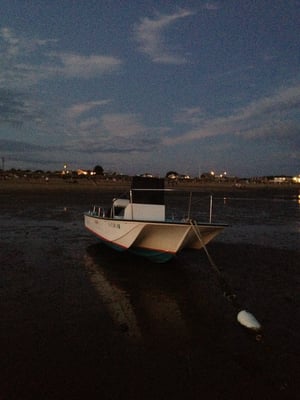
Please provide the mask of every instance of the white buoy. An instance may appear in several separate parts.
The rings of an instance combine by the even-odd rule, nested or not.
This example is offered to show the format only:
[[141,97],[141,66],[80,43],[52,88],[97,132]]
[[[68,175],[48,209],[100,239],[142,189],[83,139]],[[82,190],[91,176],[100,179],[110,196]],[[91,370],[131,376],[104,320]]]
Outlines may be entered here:
[[245,327],[249,329],[253,330],[257,332],[261,330],[261,325],[256,319],[253,315],[245,310],[243,310],[238,313],[237,318],[238,322]]

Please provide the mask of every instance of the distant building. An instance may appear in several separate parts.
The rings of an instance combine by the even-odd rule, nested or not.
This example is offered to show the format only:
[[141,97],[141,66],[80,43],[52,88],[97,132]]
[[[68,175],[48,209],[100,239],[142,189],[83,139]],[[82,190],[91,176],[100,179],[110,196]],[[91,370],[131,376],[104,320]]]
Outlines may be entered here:
[[178,174],[176,173],[169,173],[171,174],[167,174],[167,178],[170,179],[174,179],[172,180],[178,179]]
[[214,181],[215,179],[215,175],[213,171],[209,172],[206,172],[202,173],[200,178],[203,180],[210,181]]
[[85,176],[92,175],[90,176],[95,175],[96,175],[96,172],[92,171],[85,170],[81,169],[77,169],[76,173],[77,173],[78,176]]
[[300,175],[296,176],[292,178],[293,183],[300,183]]
[[77,171],[76,171],[78,176],[83,176],[81,175],[86,176],[89,174],[88,171],[86,171],[81,169],[77,169]]
[[291,183],[293,182],[293,178],[288,176],[274,176],[272,180],[271,181],[271,182],[276,184]]

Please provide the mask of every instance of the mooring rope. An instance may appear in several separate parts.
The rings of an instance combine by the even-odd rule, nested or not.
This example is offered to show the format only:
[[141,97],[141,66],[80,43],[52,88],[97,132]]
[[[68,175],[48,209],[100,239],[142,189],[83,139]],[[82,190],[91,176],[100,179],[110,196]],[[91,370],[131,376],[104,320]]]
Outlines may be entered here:
[[[261,325],[252,314],[247,311],[242,309],[241,305],[238,303],[236,294],[232,290],[230,286],[223,276],[220,270],[212,258],[208,251],[204,241],[202,238],[200,230],[198,225],[195,220],[190,220],[191,226],[196,236],[200,242],[206,254],[210,264],[213,269],[216,273],[219,279],[219,283],[223,292],[224,296],[239,312],[237,315],[237,319],[240,324],[247,328],[257,332],[261,332]],[[255,336],[258,341],[261,340],[261,334]]]
[[205,252],[211,266],[218,276],[220,285],[223,291],[224,297],[234,305],[237,309],[241,309],[241,308],[237,301],[237,297],[235,293],[234,293],[218,267],[212,258],[202,238],[199,227],[198,226],[197,221],[194,220],[190,220],[190,223],[196,236],[200,242]]

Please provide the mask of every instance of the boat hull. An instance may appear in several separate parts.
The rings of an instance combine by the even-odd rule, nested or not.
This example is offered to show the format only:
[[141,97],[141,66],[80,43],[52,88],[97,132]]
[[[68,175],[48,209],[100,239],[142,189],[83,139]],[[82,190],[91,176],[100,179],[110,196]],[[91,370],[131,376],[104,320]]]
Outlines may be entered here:
[[226,225],[204,224],[197,224],[197,235],[195,231],[195,226],[189,223],[135,221],[131,220],[104,218],[87,213],[84,215],[85,223],[85,227],[99,238],[102,242],[119,251],[123,251],[127,250],[131,252],[148,258],[156,262],[165,262],[171,259],[184,248],[200,249],[223,230]]

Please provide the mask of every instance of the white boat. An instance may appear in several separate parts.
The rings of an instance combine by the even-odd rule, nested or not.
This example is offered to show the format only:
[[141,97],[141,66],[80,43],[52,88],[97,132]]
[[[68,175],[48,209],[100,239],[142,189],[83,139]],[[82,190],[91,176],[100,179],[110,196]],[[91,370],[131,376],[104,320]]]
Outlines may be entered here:
[[113,199],[111,208],[107,210],[100,206],[94,206],[92,210],[84,214],[85,227],[94,234],[103,242],[115,249],[121,251],[129,251],[147,257],[156,262],[167,262],[182,250],[187,248],[196,249],[201,249],[225,228],[226,224],[215,224],[211,222],[211,215],[208,222],[204,223],[197,222],[188,218],[184,220],[170,220],[166,218],[165,192],[163,179],[153,178],[134,177],[128,198],[121,198]]

